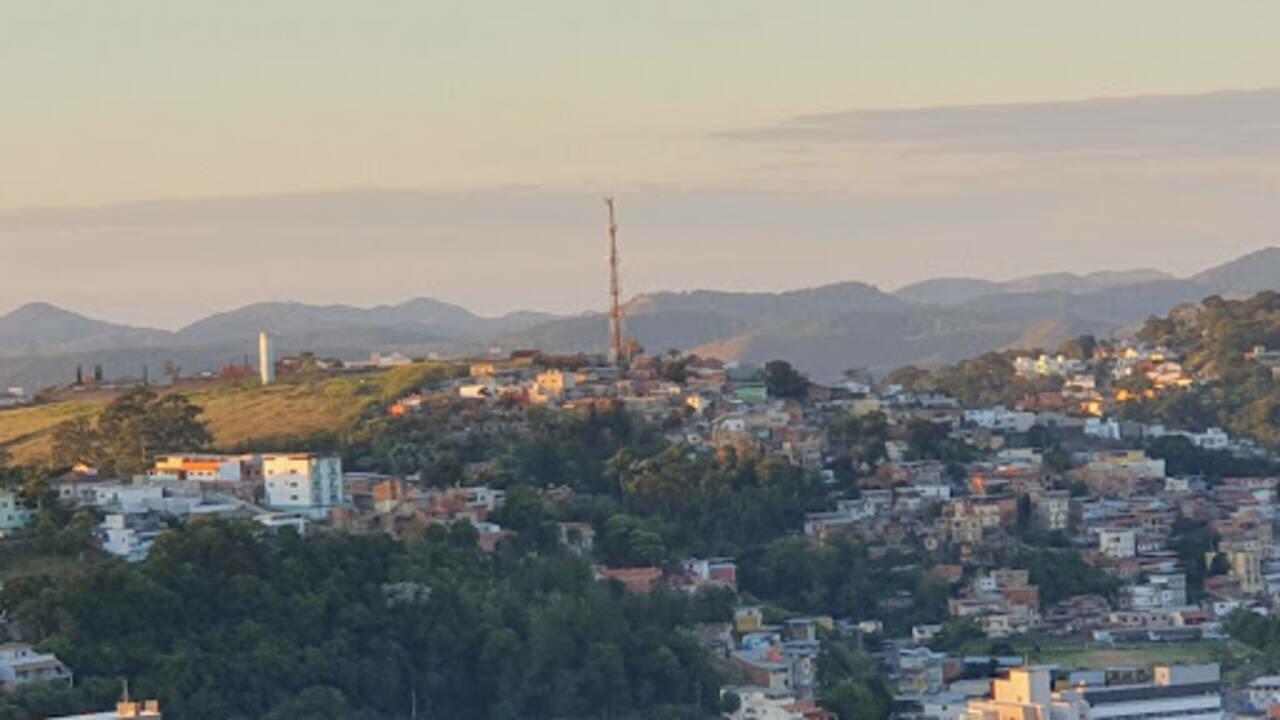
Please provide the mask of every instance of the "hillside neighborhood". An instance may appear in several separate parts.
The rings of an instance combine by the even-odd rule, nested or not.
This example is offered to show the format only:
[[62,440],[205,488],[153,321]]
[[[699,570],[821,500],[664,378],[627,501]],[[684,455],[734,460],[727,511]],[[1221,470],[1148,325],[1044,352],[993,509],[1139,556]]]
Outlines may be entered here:
[[[243,522],[269,536],[387,535],[403,542],[462,527],[477,552],[494,556],[516,546],[586,562],[594,579],[629,594],[713,598],[725,609],[690,628],[725,680],[718,694],[724,718],[880,717],[939,719],[1027,717],[1263,717],[1280,715],[1276,655],[1240,629],[1280,618],[1280,544],[1275,540],[1278,469],[1274,445],[1245,426],[1181,425],[1160,403],[1208,392],[1237,365],[1268,384],[1280,365],[1262,337],[1209,363],[1213,349],[1184,343],[1180,323],[1210,322],[1211,313],[1280,312],[1276,295],[1261,295],[1245,304],[1179,311],[1128,339],[1077,338],[1052,351],[994,353],[935,371],[905,368],[880,378],[853,368],[841,382],[816,384],[783,360],[757,367],[672,351],[615,364],[599,356],[518,352],[447,361],[380,353],[361,363],[274,356],[269,336],[263,335],[258,368],[226,373],[218,382],[265,385],[315,382],[317,377],[431,366],[426,379],[372,405],[360,421],[369,440],[211,452],[210,438],[180,393],[122,382],[95,427],[68,420],[54,434],[53,476],[7,482],[0,494],[0,549],[44,543],[55,517],[73,518],[98,553],[144,567],[177,526]],[[0,678],[11,693],[29,685],[75,682],[77,664],[41,648],[40,627],[0,614]],[[601,459],[606,486],[596,476],[568,474],[570,457],[539,440],[546,432],[618,433],[636,437]],[[144,464],[112,444],[132,425],[106,425],[135,411],[145,440],[150,413],[165,411],[157,436],[192,446],[156,446]],[[884,573],[885,583],[854,589],[845,573]],[[865,667],[832,671],[833,653],[867,658]],[[60,392],[112,385],[95,370]],[[705,483],[726,472],[737,490],[714,491]],[[836,576],[815,569],[836,556],[849,559]],[[594,498],[617,497],[624,512],[597,510]],[[745,516],[720,519],[729,501]]]

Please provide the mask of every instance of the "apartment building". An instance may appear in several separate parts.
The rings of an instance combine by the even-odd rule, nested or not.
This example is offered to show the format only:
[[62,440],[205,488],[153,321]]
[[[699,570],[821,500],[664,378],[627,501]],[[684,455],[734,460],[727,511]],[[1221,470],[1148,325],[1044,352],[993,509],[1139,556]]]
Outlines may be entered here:
[[274,510],[305,512],[315,516],[326,515],[330,509],[348,504],[340,458],[305,453],[301,454],[279,454],[263,455],[262,462],[267,505]]

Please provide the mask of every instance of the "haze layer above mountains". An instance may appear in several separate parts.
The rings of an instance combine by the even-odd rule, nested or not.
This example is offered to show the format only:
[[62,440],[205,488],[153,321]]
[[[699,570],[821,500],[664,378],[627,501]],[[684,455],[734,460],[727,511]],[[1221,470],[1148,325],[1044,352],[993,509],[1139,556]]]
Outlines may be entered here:
[[[1006,347],[1047,347],[1084,332],[1106,337],[1182,303],[1195,303],[1211,295],[1243,295],[1280,287],[1280,248],[1268,248],[1183,279],[1154,270],[1038,275],[1005,282],[960,278],[929,279],[888,294],[864,283],[848,282],[780,293],[699,291],[651,293],[634,298],[627,304],[627,330],[651,353],[676,348],[727,359],[755,363],[785,358],[819,379],[832,378],[851,366],[883,371],[908,364],[935,365]],[[43,303],[28,304],[0,318],[0,384],[34,388],[70,381],[77,365],[103,364],[109,377],[138,376],[147,365],[154,376],[169,361],[191,374],[239,361],[254,350],[258,331],[273,332],[283,353],[306,351],[349,359],[366,358],[372,351],[456,354],[485,352],[490,348],[537,348],[553,352],[601,352],[606,346],[606,320],[603,314],[564,316],[518,311],[499,317],[482,317],[462,307],[426,297],[395,305],[366,308],[263,302],[207,317],[175,331],[127,326],[91,318]]]

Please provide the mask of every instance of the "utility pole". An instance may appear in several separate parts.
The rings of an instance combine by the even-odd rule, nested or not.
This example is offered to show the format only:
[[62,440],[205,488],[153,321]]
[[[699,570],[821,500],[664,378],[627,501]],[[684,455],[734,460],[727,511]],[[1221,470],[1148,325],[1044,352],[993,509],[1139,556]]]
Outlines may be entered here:
[[605,197],[605,203],[608,209],[608,231],[610,243],[609,263],[610,267],[610,295],[611,303],[609,317],[610,344],[609,351],[609,362],[616,366],[624,365],[626,360],[623,342],[623,312],[620,301],[619,260],[614,201],[612,197]]

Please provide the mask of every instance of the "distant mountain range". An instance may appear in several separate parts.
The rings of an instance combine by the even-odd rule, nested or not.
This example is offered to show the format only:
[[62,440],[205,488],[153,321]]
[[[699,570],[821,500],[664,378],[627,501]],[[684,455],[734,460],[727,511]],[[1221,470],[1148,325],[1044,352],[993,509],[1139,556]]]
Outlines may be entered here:
[[[1196,303],[1211,295],[1248,295],[1264,289],[1280,289],[1280,248],[1268,248],[1184,279],[1153,270],[1041,275],[1004,282],[965,278],[937,279],[911,285],[889,294],[865,284],[852,282],[781,293],[724,293],[718,292],[658,293],[637,298],[628,305],[628,328],[645,348],[659,352],[672,346],[726,359],[757,363],[784,357],[818,378],[834,378],[847,368],[860,367],[883,372],[906,364],[937,365],[997,349],[1017,347],[1052,347],[1078,334],[1112,335],[1183,303]],[[552,320],[504,338],[497,344],[593,351],[603,350],[605,320],[597,315]]]
[[[780,293],[698,291],[653,293],[636,297],[627,304],[627,330],[652,353],[674,348],[753,363],[784,357],[818,378],[834,377],[850,366],[883,371],[906,364],[927,365],[950,362],[997,348],[1049,346],[1084,332],[1108,336],[1182,303],[1195,303],[1210,295],[1244,295],[1280,287],[1280,248],[1268,248],[1183,279],[1154,270],[1040,275],[1003,282],[966,278],[930,279],[887,294],[868,284],[849,282]],[[32,303],[0,318],[0,385],[42,386],[69,381],[78,365],[104,364],[109,376],[138,376],[146,365],[155,376],[167,361],[182,366],[188,374],[238,361],[254,350],[258,331],[273,333],[282,352],[308,351],[350,359],[368,356],[373,351],[472,353],[492,348],[534,347],[559,352],[598,352],[606,349],[606,318],[599,312],[566,317],[525,311],[489,318],[439,300],[420,298],[397,305],[368,308],[261,302],[205,318],[177,331],[140,328],[92,319],[46,304]]]

